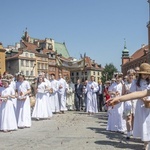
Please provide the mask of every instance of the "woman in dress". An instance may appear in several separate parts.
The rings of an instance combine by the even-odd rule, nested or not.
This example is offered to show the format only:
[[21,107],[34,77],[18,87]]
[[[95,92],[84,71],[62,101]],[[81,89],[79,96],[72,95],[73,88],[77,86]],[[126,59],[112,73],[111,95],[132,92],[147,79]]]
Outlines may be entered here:
[[5,132],[11,131],[12,130],[16,130],[17,128],[17,123],[16,118],[15,111],[12,99],[15,98],[15,93],[14,89],[9,86],[10,82],[10,81],[6,79],[2,79],[3,87],[0,87],[0,97],[2,101],[2,103],[0,109],[0,130],[4,131]]
[[48,99],[47,93],[48,89],[49,91],[47,83],[45,82],[43,77],[39,76],[41,77],[38,77],[37,83],[37,87],[36,100],[35,106],[33,110],[32,118],[36,118],[36,120],[43,119],[48,119],[52,117],[52,114],[51,109],[50,109],[46,106],[48,106],[47,97]]
[[28,81],[25,80],[25,76],[24,75],[20,73],[18,76],[18,82],[16,84],[17,101],[17,118],[18,128],[22,128],[21,129],[26,127],[28,127],[26,128],[31,127],[31,115],[30,100],[29,95],[31,91],[30,85]]

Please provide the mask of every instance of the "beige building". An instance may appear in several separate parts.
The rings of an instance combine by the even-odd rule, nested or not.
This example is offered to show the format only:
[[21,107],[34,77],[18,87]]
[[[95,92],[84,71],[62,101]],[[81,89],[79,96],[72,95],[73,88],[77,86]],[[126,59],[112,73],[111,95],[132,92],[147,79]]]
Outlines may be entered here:
[[56,76],[57,79],[58,77],[59,72],[61,72],[65,78],[69,76],[70,78],[70,72],[64,69],[59,68],[56,63],[56,55],[60,55],[63,57],[68,58],[69,56],[68,50],[67,49],[65,43],[59,43],[54,41],[53,39],[45,38],[45,40],[35,39],[37,38],[31,38],[28,33],[27,31],[26,31],[20,42],[21,49],[22,48],[26,50],[26,49],[35,53],[36,59],[36,64],[35,69],[36,67],[36,71],[35,75],[37,76],[39,73],[44,72],[49,76],[52,73],[54,73]]
[[2,75],[5,71],[5,51],[6,51],[3,47],[2,43],[0,43],[0,74]]
[[79,70],[71,71],[70,75],[71,77],[72,82],[76,83],[78,79],[81,79],[82,82],[86,80],[90,80],[91,75],[93,75],[95,78],[95,80],[97,83],[100,78],[101,80],[103,68],[94,61],[95,60],[90,59],[90,57],[85,57],[85,69],[83,70]]
[[31,80],[35,77],[36,73],[36,68],[35,70],[36,62],[36,57],[34,52],[26,50],[20,49],[18,50],[13,50],[6,53],[6,70],[10,73],[14,75],[19,72],[21,72],[25,75],[26,79],[30,81]]

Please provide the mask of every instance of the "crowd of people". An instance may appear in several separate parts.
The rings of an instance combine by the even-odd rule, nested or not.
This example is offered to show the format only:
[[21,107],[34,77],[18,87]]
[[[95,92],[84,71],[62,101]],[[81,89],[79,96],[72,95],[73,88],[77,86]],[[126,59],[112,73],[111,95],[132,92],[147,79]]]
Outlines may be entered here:
[[90,115],[99,112],[97,111],[102,111],[103,103],[103,88],[101,80],[97,83],[94,80],[94,76],[91,76],[90,81],[86,80],[87,81],[81,83],[81,79],[78,79],[76,84],[72,83],[70,79],[66,80],[63,78],[61,73],[59,73],[59,77],[56,81],[55,74],[51,74],[49,78],[46,77],[44,72],[40,73],[37,78],[34,78],[32,83],[25,79],[25,77],[22,73],[18,73],[14,76],[6,72],[5,72],[0,80],[0,131],[7,132],[19,129],[27,128],[31,128],[32,119],[36,120],[51,119],[52,115],[57,113],[64,114],[66,110],[85,111]]
[[149,145],[150,141],[150,92],[148,92],[150,88],[150,65],[146,63],[144,63],[139,66],[141,67],[136,67],[135,69],[131,69],[127,71],[127,77],[126,75],[123,81],[122,75],[116,75],[116,82],[110,85],[108,89],[108,93],[109,93],[111,98],[108,101],[108,119],[107,130],[117,132],[127,133],[126,139],[129,140],[132,134],[134,138],[139,138],[143,141],[144,145],[143,149],[148,150]]
[[[55,113],[64,114],[66,110],[71,111],[71,110],[78,111],[85,111],[89,115],[91,115],[104,110],[107,111],[108,116],[108,120],[106,130],[114,132],[126,133],[126,139],[130,140],[131,136],[140,137],[144,144],[144,149],[148,150],[148,146],[150,139],[150,82],[150,65],[146,63],[142,63],[140,67],[136,67],[135,69],[128,69],[126,77],[121,73],[116,73],[110,81],[106,81],[104,85],[101,80],[95,83],[95,77],[91,76],[89,81],[85,80],[83,83],[79,78],[76,84],[72,83],[70,79],[66,80],[63,77],[61,73],[59,73],[59,77],[56,81],[55,74],[51,74],[49,78],[46,77],[44,72],[40,73],[37,78],[35,78],[31,84],[27,81],[22,73],[19,73],[14,76],[8,73],[4,73],[0,81],[0,131],[7,132],[15,130],[19,128],[30,128],[32,119],[38,120],[45,119],[50,119]],[[143,91],[143,93],[133,93],[137,91]],[[148,93],[144,91],[148,89]]]

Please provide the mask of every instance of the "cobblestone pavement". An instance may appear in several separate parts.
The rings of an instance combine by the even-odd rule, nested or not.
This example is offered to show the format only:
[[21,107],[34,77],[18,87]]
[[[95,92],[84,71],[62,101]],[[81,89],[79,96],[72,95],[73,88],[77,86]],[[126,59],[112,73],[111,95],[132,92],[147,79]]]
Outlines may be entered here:
[[19,130],[7,133],[0,132],[0,150],[142,150],[144,144],[138,139],[132,139],[126,142],[125,135],[118,133],[113,132],[109,132],[105,130],[107,122],[107,115],[104,111],[95,115],[89,116],[83,112],[79,112],[71,111],[64,114],[55,114],[51,120],[32,121],[32,128],[20,129]]

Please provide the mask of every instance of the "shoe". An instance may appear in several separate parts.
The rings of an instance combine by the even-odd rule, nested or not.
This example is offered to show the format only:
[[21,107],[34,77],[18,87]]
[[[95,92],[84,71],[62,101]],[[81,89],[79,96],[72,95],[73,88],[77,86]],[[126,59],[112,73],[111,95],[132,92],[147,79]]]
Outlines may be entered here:
[[142,149],[146,150],[150,149],[147,147],[149,147],[149,143],[145,142],[144,143],[144,148]]
[[130,140],[130,137],[126,137],[126,140]]

